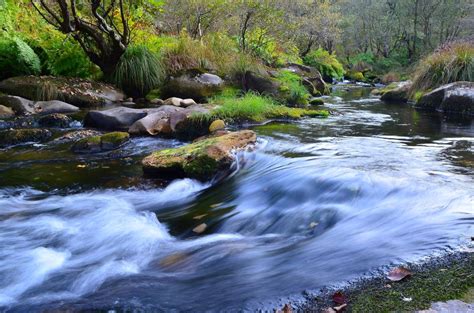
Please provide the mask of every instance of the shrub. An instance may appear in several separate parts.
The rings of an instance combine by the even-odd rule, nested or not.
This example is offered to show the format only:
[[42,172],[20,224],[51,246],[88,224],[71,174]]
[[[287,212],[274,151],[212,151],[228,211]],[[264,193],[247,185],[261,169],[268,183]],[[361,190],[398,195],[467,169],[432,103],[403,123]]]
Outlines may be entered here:
[[158,56],[150,51],[144,46],[130,46],[122,56],[113,75],[112,80],[116,85],[120,87],[129,95],[135,97],[144,96],[151,90],[160,85],[165,76],[162,64]]
[[44,45],[47,58],[44,62],[47,73],[56,76],[64,76],[85,78],[89,78],[97,75],[100,70],[90,61],[78,44],[69,39],[65,40],[61,38],[56,39],[51,39]]
[[306,65],[312,66],[318,69],[324,77],[329,77],[340,80],[344,77],[344,70],[342,65],[336,58],[335,54],[331,54],[327,51],[321,48],[311,52],[305,56],[303,60]]
[[457,81],[474,81],[474,42],[457,42],[444,45],[432,54],[421,60],[416,70],[413,81],[412,89],[412,93],[433,89],[442,85]]
[[41,71],[40,59],[27,43],[16,37],[12,39],[4,39],[0,41],[0,80],[9,77],[23,75],[38,75]]
[[390,72],[382,76],[381,82],[384,84],[389,84],[395,82],[397,82],[401,80],[400,74],[395,72]]
[[347,77],[352,80],[355,81],[364,82],[366,80],[363,73],[359,71],[350,71],[347,73]]
[[289,104],[296,105],[307,105],[308,101],[311,96],[305,86],[302,85],[301,77],[294,73],[290,71],[286,70],[281,70],[278,74],[276,78],[281,84],[282,91],[287,94],[286,100]]

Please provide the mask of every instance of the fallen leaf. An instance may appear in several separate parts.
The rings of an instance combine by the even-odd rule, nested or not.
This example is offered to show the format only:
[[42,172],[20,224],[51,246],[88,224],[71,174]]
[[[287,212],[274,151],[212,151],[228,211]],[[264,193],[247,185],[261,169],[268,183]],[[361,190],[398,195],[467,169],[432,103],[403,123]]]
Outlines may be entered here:
[[339,305],[346,304],[347,301],[345,296],[344,296],[342,292],[339,291],[334,294],[333,293],[332,299],[334,302],[335,303]]
[[411,302],[412,300],[412,298],[410,297],[403,297],[402,300],[406,302]]
[[310,224],[310,228],[314,228],[320,224],[316,222],[311,222]]
[[211,208],[215,208],[220,206],[224,203],[222,202],[220,203],[218,203],[210,205]]
[[387,284],[383,287],[387,288],[391,288],[393,287],[389,284]]
[[77,168],[85,168],[88,166],[86,165],[81,164],[77,165]]
[[207,224],[203,223],[199,225],[194,228],[193,231],[194,232],[198,234],[200,234],[204,232],[207,228]]
[[163,259],[160,260],[160,265],[164,267],[169,267],[181,262],[187,258],[187,255],[184,253],[175,253],[163,258]]
[[337,313],[337,311],[330,307],[331,308],[326,308],[326,309],[321,312],[323,313]]
[[194,216],[193,219],[198,220],[199,220],[205,217],[206,216],[208,215],[206,214],[201,214],[203,215]]
[[407,277],[408,277],[412,275],[411,271],[403,267],[398,267],[393,269],[388,273],[387,278],[392,281],[400,281]]

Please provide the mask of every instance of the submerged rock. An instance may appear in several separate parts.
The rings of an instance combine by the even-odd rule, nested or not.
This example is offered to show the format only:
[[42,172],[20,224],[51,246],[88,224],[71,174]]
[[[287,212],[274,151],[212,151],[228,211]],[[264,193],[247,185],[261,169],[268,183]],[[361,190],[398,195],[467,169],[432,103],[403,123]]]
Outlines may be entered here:
[[235,160],[233,151],[238,150],[247,149],[253,146],[256,141],[256,135],[253,131],[247,130],[227,134],[222,136],[205,139],[176,149],[169,149],[158,151],[145,158],[142,162],[144,173],[150,176],[169,179],[187,177],[202,180],[208,180],[220,173],[228,171]]
[[88,137],[81,139],[74,144],[71,149],[75,153],[95,153],[113,150],[117,149],[129,140],[129,134],[124,132],[114,132],[103,135],[96,136]]
[[111,85],[83,79],[62,77],[42,76],[20,76],[6,79],[0,82],[0,91],[12,95],[18,96],[32,100],[42,100],[46,98],[53,100],[61,100],[79,107],[89,107],[100,106],[109,103],[123,101],[125,97],[124,93],[120,90]]
[[206,73],[201,73],[198,71],[189,71],[189,72],[176,77],[171,77],[162,89],[161,95],[179,97],[184,99],[189,98],[195,99],[197,101],[206,101],[206,99],[220,92],[224,86],[224,81],[217,75]]
[[65,134],[53,140],[53,143],[65,143],[75,141],[77,141],[84,138],[103,135],[102,134],[102,133],[98,131],[92,130],[76,130],[78,131],[73,131]]
[[403,82],[393,83],[386,87],[380,90],[381,100],[387,102],[401,102],[405,103],[408,102],[409,98],[409,92],[412,85],[412,81],[405,81]]
[[416,104],[416,107],[426,110],[439,111],[448,114],[455,114],[474,115],[474,82],[456,82],[450,84],[444,85],[422,96]]
[[0,131],[0,147],[4,147],[23,143],[34,142],[41,142],[45,141],[51,137],[52,135],[51,131],[44,129],[12,129],[10,130]]
[[69,126],[72,121],[72,119],[64,114],[55,113],[53,114],[48,115],[41,117],[38,121],[38,125],[42,127],[50,127],[65,128],[69,127]]

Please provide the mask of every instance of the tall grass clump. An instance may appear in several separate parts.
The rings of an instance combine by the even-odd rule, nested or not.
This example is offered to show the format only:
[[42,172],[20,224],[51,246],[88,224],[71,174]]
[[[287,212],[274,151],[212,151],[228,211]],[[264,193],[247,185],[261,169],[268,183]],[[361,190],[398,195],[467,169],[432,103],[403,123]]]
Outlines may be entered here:
[[136,97],[146,95],[151,90],[159,86],[165,76],[165,72],[161,62],[158,56],[143,46],[130,46],[123,55],[120,60],[113,75],[112,80],[115,84],[121,88],[129,95]]
[[334,79],[341,80],[344,76],[344,69],[342,64],[338,60],[335,55],[321,48],[313,51],[306,55],[303,60],[305,64],[313,67],[317,68],[324,77],[330,77]]
[[38,75],[41,71],[41,63],[38,56],[28,44],[19,38],[16,37],[12,39],[0,39],[0,79],[8,78],[8,77],[24,75]]
[[418,91],[427,91],[438,87],[442,85],[458,81],[474,81],[474,41],[468,42],[457,42],[445,44],[439,48],[433,53],[421,60],[416,70],[413,81],[412,94],[414,94]]

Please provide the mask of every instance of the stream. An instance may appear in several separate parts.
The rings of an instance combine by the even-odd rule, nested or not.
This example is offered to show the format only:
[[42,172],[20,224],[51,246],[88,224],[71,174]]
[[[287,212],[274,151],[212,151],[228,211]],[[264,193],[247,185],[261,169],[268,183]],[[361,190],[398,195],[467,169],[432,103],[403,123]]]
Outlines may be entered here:
[[[252,311],[258,308],[276,308],[292,296],[359,277],[385,265],[418,260],[463,248],[474,234],[474,119],[446,119],[434,113],[419,112],[406,104],[384,104],[370,94],[370,88],[338,86],[325,105],[333,114],[327,119],[307,119],[291,122],[276,122],[250,127],[259,134],[256,151],[238,154],[239,162],[233,175],[221,181],[204,183],[186,179],[166,183],[143,178],[140,160],[154,150],[182,145],[180,141],[152,138],[134,138],[119,151],[92,155],[73,155],[67,145],[38,144],[18,146],[0,151],[0,312],[37,312],[54,309],[75,311],[101,309],[179,312]],[[204,222],[207,226],[205,232],[196,235],[192,230]]]

